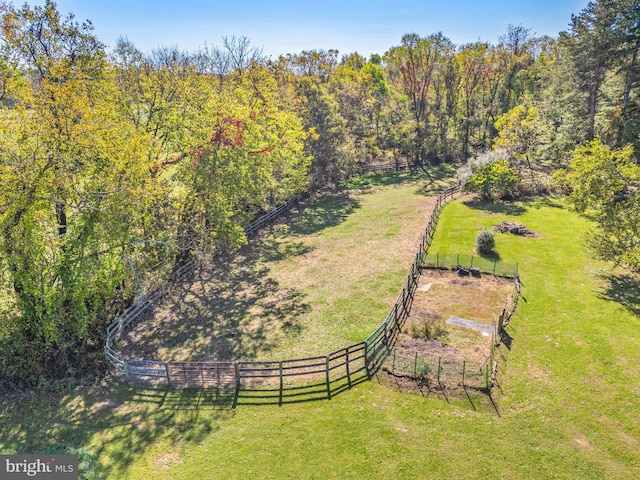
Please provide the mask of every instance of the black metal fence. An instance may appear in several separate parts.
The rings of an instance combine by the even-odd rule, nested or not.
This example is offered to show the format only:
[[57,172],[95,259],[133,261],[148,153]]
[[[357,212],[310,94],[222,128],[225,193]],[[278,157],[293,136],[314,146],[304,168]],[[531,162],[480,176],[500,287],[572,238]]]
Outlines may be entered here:
[[383,368],[396,377],[405,377],[431,389],[453,391],[456,387],[467,388],[482,391],[491,388],[492,376],[492,363],[488,355],[483,363],[472,362],[464,359],[447,357],[421,352],[410,352],[394,348]]
[[500,314],[494,323],[494,330],[489,351],[482,362],[472,362],[461,359],[443,357],[422,352],[409,352],[395,348],[389,351],[384,367],[387,371],[396,376],[406,377],[431,387],[442,389],[458,386],[488,391],[496,385],[500,359],[505,357],[499,352],[502,347],[511,348],[511,338],[505,330],[517,308],[521,290],[517,264],[508,264],[467,255],[449,254],[429,254],[425,252],[421,258],[421,268],[456,269],[466,269],[469,273],[474,267],[477,272],[501,276],[513,279],[513,288]]
[[425,253],[421,257],[420,265],[424,268],[447,269],[457,269],[462,268],[469,272],[475,272],[473,271],[488,273],[498,276],[513,278],[518,276],[518,264],[511,264],[489,258],[478,256],[457,254]]
[[[421,270],[430,258],[427,253],[432,241],[442,208],[460,193],[459,187],[455,186],[446,189],[438,197],[419,244],[419,248],[410,267],[405,284],[387,317],[364,341],[348,346],[326,355],[306,358],[261,362],[236,361],[232,362],[174,362],[152,361],[128,358],[119,353],[114,347],[119,337],[131,323],[164,295],[169,287],[185,277],[195,267],[195,261],[190,262],[172,275],[162,286],[140,298],[108,327],[105,354],[109,362],[129,380],[154,380],[175,387],[202,387],[233,388],[235,392],[235,403],[284,403],[301,399],[330,399],[334,395],[371,377],[391,355],[396,340],[409,313]],[[248,235],[285,212],[297,199],[276,209],[247,227]],[[464,364],[462,382],[475,378]],[[449,376],[448,370],[428,368],[432,371],[442,372],[441,379]],[[447,362],[439,359],[440,367]]]

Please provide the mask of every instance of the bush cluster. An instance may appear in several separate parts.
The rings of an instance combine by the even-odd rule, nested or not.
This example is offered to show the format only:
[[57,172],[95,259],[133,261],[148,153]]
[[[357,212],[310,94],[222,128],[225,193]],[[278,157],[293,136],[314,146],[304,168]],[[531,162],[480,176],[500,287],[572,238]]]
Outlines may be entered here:
[[492,200],[505,198],[514,196],[519,179],[516,172],[509,162],[507,152],[502,151],[484,153],[472,158],[462,167],[458,170],[457,174],[462,190],[468,192],[480,194],[482,198]]
[[494,236],[492,231],[484,229],[485,230],[480,231],[476,237],[475,244],[476,250],[478,254],[483,255],[487,255],[493,253],[495,248],[495,241]]

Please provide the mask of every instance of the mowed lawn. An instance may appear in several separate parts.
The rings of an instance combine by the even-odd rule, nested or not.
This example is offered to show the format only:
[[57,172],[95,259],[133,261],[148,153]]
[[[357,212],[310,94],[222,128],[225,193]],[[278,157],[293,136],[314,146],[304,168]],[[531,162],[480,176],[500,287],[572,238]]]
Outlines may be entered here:
[[4,399],[0,416],[0,447],[4,453],[63,450],[79,452],[88,477],[113,479],[214,479],[307,479],[486,478],[524,479],[559,478],[573,479],[640,478],[640,297],[637,281],[591,259],[583,244],[590,221],[566,210],[562,200],[542,200],[496,206],[462,200],[445,207],[431,251],[471,254],[477,230],[505,220],[520,222],[542,235],[536,239],[497,235],[497,250],[504,262],[519,262],[524,297],[508,331],[515,340],[503,366],[494,398],[499,412],[488,405],[472,405],[466,400],[440,398],[401,393],[372,379],[327,401],[278,406],[240,407],[232,411],[214,392],[157,390],[113,383],[67,395],[43,395]]

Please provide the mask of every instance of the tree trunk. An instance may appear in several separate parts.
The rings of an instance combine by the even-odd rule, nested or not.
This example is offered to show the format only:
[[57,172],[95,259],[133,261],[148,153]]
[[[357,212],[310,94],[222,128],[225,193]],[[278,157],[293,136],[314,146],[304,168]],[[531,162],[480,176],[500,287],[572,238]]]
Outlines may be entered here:
[[595,137],[595,118],[597,107],[597,97],[599,89],[602,66],[602,60],[598,59],[595,67],[589,92],[589,118],[587,134],[587,140],[593,140]]
[[59,237],[63,237],[67,232],[67,223],[66,208],[64,204],[60,203],[56,203],[55,209],[56,213],[57,225],[58,233]]
[[626,120],[631,89],[633,84],[633,78],[635,74],[635,70],[636,66],[638,53],[640,45],[640,38],[637,38],[633,53],[632,60],[628,70],[623,98],[623,103],[621,115],[621,123],[617,133],[616,145],[621,147],[623,140],[623,136]]

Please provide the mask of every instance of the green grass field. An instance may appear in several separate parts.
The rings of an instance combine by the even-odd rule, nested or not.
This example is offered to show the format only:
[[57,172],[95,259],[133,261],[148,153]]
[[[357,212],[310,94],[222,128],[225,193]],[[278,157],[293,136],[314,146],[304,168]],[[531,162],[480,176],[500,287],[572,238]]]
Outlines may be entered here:
[[[521,223],[541,234],[540,239],[497,235],[497,251],[504,262],[519,262],[524,297],[508,331],[514,340],[499,377],[500,386],[493,394],[499,412],[485,404],[471,405],[468,400],[438,398],[402,393],[373,379],[328,400],[290,405],[228,408],[229,400],[207,391],[166,391],[112,383],[63,395],[38,395],[4,398],[0,413],[0,449],[3,453],[55,451],[79,452],[86,478],[122,479],[248,479],[312,479],[479,478],[530,479],[634,479],[640,477],[640,297],[637,280],[591,259],[582,242],[590,221],[568,211],[561,200],[547,199],[491,206],[464,200],[449,204],[442,213],[432,250],[471,254],[476,231],[507,219]],[[323,234],[328,237],[340,231],[325,229]],[[352,294],[367,296],[366,287]]]

